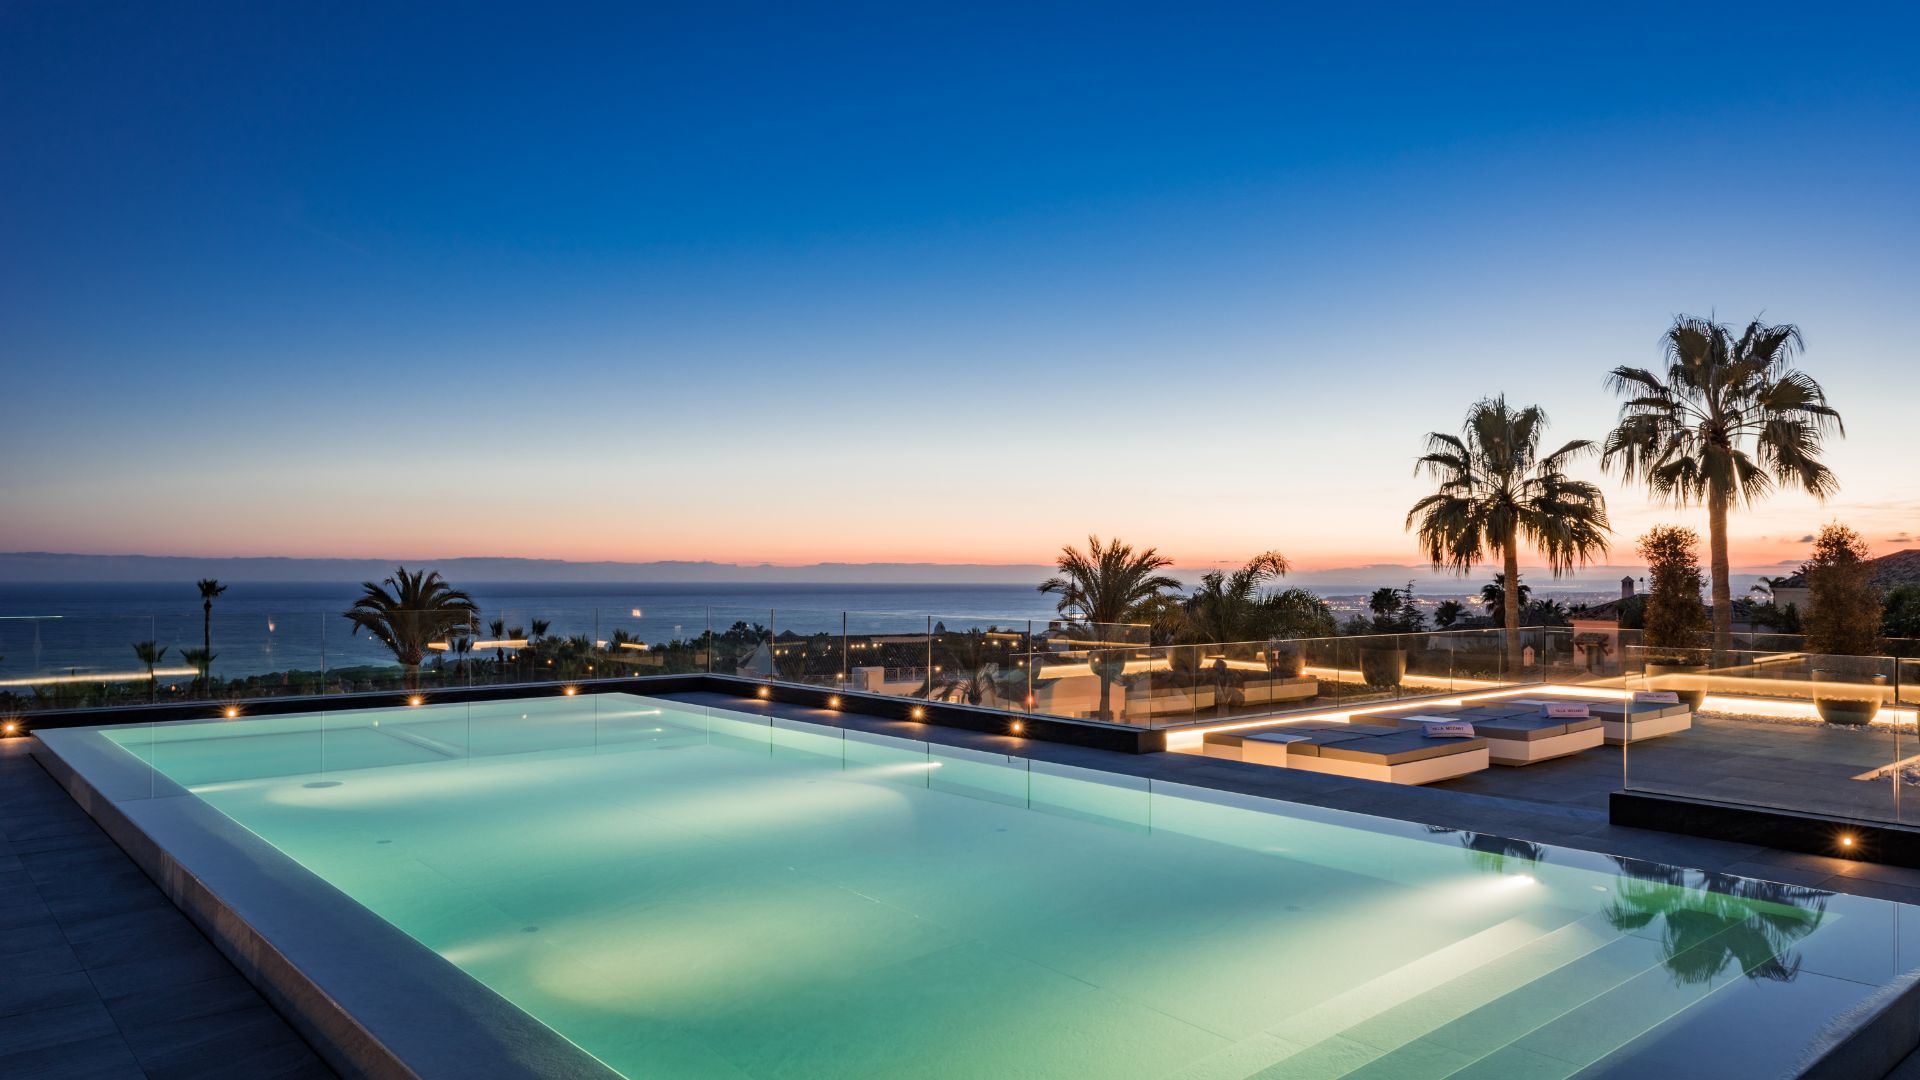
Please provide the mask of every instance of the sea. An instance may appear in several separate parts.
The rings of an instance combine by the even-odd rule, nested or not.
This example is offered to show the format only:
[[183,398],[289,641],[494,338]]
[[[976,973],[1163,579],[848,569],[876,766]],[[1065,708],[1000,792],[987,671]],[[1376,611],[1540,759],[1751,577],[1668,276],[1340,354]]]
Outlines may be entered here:
[[[360,583],[269,583],[237,581],[215,600],[210,633],[203,623],[202,602],[193,583],[0,584],[0,682],[54,673],[87,674],[141,669],[134,645],[150,641],[168,650],[160,667],[179,667],[181,651],[211,640],[217,674],[228,679],[283,670],[391,663],[391,656],[342,616],[361,591]],[[924,633],[929,629],[1040,627],[1055,615],[1055,598],[1028,584],[600,584],[547,582],[532,584],[486,583],[467,588],[481,609],[482,639],[488,623],[498,619],[508,634],[544,621],[547,634],[606,640],[618,629],[650,645],[695,638],[710,628],[719,633],[740,622],[778,632]]]

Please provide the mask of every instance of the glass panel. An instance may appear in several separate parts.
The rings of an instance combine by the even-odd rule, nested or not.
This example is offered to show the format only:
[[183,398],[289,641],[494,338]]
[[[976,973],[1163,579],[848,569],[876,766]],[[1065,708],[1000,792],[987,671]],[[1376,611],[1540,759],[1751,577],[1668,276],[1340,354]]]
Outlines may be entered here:
[[[1634,740],[1626,756],[1626,784],[1631,789],[1851,817],[1897,820],[1901,814],[1895,776],[1905,771],[1899,725],[1909,719],[1896,705],[1898,662],[1890,657],[1851,657],[1768,650],[1657,650],[1629,645],[1627,686],[1647,697],[1674,699],[1693,710],[1687,727],[1667,732],[1660,723],[1636,719]],[[1666,699],[1636,703],[1644,709],[1673,708]]]

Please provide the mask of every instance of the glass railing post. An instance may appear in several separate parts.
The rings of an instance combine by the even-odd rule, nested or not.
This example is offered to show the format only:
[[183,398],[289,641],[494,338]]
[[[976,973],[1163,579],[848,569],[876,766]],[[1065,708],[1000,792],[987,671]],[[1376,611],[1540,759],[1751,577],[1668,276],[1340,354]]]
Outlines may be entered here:
[[1035,661],[1035,652],[1033,644],[1033,624],[1030,618],[1026,625],[1026,633],[1023,640],[1022,651],[1024,655],[1022,666],[1024,673],[1025,692],[1022,701],[1022,710],[1031,713],[1035,710],[1033,682],[1033,669]]

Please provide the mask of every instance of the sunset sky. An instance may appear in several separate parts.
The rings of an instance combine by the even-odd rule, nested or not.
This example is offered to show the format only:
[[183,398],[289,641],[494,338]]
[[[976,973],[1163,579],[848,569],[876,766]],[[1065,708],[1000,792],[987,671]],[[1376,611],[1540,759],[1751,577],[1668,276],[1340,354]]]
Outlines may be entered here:
[[[1920,544],[1913,308],[1920,293],[1920,77],[1908,47],[1920,25],[1911,8],[1647,7],[1599,23],[1518,5],[1467,18],[1436,8],[1290,13],[1264,6],[1031,13],[1023,4],[908,14],[891,4],[824,15],[739,7],[521,17],[475,9],[237,4],[167,8],[51,3],[0,7],[0,354],[6,406],[0,550],[293,556],[500,555],[622,560],[1039,562],[1092,531],[1158,546],[1193,566],[1280,548],[1306,568],[1418,560],[1403,526],[1424,431],[1454,428],[1474,398],[1497,393],[1547,408],[1555,438],[1602,437],[1618,406],[1602,385],[1610,366],[1659,362],[1659,335],[1677,312],[1794,323],[1849,433],[1828,455],[1845,487],[1828,505],[1782,496],[1735,519],[1735,565],[1798,563],[1820,523],[1850,522],[1881,552]],[[1705,526],[1704,512],[1662,510],[1609,478],[1619,563],[1656,520]]]

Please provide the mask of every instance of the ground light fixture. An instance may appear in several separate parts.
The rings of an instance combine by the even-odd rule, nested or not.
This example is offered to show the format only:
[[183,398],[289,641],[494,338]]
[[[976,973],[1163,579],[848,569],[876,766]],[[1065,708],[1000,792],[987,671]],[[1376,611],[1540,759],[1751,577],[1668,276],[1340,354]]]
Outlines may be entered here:
[[567,686],[562,691],[565,696],[575,696],[578,692],[578,688],[574,686]]
[[412,707],[418,707],[424,704],[424,698],[420,695],[413,695],[408,698],[408,705]]
[[1010,732],[1015,735],[1019,735],[1023,733],[1024,729],[1024,723],[1020,720],[1015,720],[1010,723]]
[[20,728],[18,723],[13,721],[7,721],[0,725],[0,734],[7,736],[13,736],[19,733]]
[[911,710],[911,718],[917,721],[925,718],[925,709],[921,706],[914,706]]
[[1856,837],[1851,833],[1841,833],[1838,838],[1838,845],[1843,852],[1851,852],[1855,850],[1857,844]]
[[828,698],[827,703],[827,707],[832,710],[838,710],[841,706],[841,698],[837,695],[833,695]]
[[223,714],[227,719],[233,719],[239,716],[240,712],[237,706],[229,706],[224,709]]
[[763,699],[767,698],[770,692],[768,687],[764,686],[761,686],[756,689],[756,696]]

